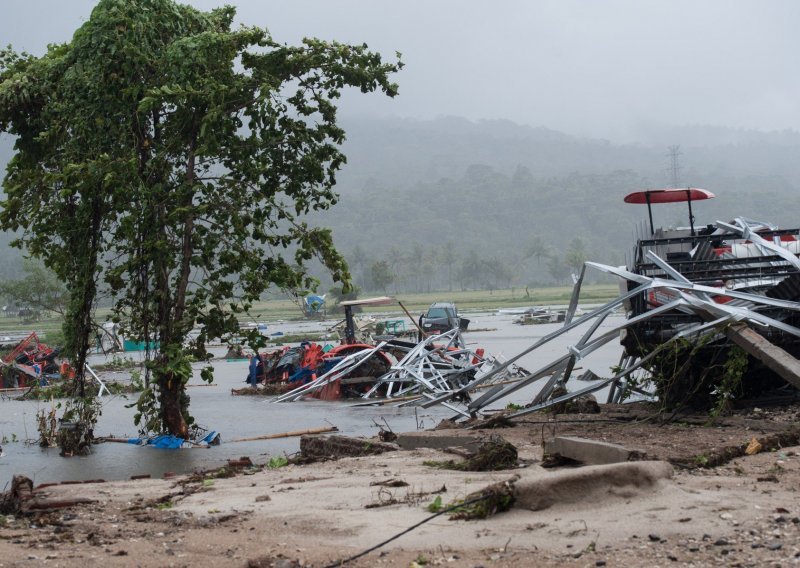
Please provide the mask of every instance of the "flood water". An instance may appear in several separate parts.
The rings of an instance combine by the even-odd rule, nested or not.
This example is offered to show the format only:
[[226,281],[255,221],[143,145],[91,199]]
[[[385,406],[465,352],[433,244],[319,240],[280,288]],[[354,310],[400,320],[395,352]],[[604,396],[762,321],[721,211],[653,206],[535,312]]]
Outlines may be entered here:
[[[4,454],[0,459],[0,492],[9,484],[13,474],[25,474],[37,483],[94,479],[118,480],[145,473],[158,478],[166,472],[184,473],[224,465],[227,459],[248,456],[255,462],[262,463],[272,456],[299,451],[299,437],[236,443],[233,439],[335,425],[343,435],[370,436],[380,431],[377,423],[399,432],[430,428],[454,414],[446,408],[351,407],[353,401],[331,402],[309,401],[275,404],[268,398],[231,395],[231,389],[245,386],[248,361],[225,361],[221,357],[225,349],[216,350],[214,385],[208,386],[199,381],[199,371],[189,384],[190,409],[198,424],[221,433],[222,444],[209,449],[165,450],[114,443],[96,444],[91,455],[84,457],[60,458],[57,449],[42,449],[37,446],[36,414],[39,409],[49,410],[51,403],[39,401],[20,401],[9,398],[0,399],[0,439]],[[554,324],[520,326],[511,323],[516,316],[489,313],[468,313],[472,330],[463,336],[471,348],[484,347],[486,354],[511,358],[561,326]],[[136,409],[125,407],[136,400],[137,395],[107,396],[102,397],[103,410],[95,431],[95,436],[134,437],[138,434],[132,420]],[[583,326],[522,358],[518,364],[531,371],[565,354],[569,345],[576,343],[589,326]],[[590,369],[600,376],[610,376],[609,368],[618,363],[621,349],[617,341],[612,341],[577,364],[583,369]],[[269,323],[268,332],[299,333],[324,329],[329,322]],[[537,382],[496,403],[498,409],[510,403],[526,404],[541,387]],[[598,333],[620,324],[621,316],[611,316],[603,323]],[[89,362],[101,364],[106,358],[94,355]],[[567,385],[573,390],[584,387],[586,382]],[[606,401],[602,392],[597,394],[598,402]],[[121,373],[116,376],[124,380],[128,375]],[[103,375],[113,380],[115,373]]]

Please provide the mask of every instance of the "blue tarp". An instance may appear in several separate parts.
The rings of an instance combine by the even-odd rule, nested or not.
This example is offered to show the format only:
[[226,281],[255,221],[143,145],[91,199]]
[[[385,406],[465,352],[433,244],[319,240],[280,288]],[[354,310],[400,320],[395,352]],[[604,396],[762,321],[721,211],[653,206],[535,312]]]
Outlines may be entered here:
[[130,444],[144,445],[162,449],[178,449],[183,447],[202,446],[214,445],[214,442],[217,441],[220,435],[215,431],[210,431],[202,440],[193,443],[169,434],[164,434],[149,438],[130,438],[126,441]]

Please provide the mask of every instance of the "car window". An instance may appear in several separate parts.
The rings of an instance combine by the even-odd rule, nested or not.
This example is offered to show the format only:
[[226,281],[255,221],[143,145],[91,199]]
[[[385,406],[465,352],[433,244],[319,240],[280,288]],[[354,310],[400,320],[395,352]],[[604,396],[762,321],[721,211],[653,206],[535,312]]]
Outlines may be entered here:
[[427,313],[426,317],[431,319],[436,318],[447,318],[449,313],[443,308],[430,308]]

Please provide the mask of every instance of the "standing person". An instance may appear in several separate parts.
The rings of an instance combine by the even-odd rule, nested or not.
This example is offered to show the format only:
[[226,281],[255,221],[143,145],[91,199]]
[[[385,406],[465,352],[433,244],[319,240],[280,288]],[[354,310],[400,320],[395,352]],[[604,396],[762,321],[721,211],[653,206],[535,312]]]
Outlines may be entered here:
[[258,367],[260,363],[263,370],[263,363],[261,360],[260,354],[257,352],[250,358],[249,369],[249,373],[246,381],[251,387],[255,388],[259,382],[258,371]]
[[259,352],[256,352],[257,363],[256,368],[256,383],[266,384],[266,366],[264,360],[262,356]]

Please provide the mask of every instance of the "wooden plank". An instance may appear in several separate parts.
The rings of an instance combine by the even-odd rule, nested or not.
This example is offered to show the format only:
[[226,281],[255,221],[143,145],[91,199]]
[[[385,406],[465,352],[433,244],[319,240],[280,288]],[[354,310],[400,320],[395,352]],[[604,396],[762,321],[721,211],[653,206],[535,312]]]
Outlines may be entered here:
[[243,438],[242,438],[232,440],[228,443],[263,440],[308,435],[339,431],[338,428],[334,426],[327,427],[323,427],[298,431],[294,431]]
[[769,368],[795,387],[800,389],[800,361],[780,347],[772,343],[744,323],[740,322],[729,326],[725,330],[725,334],[729,339],[748,353],[762,362]]

